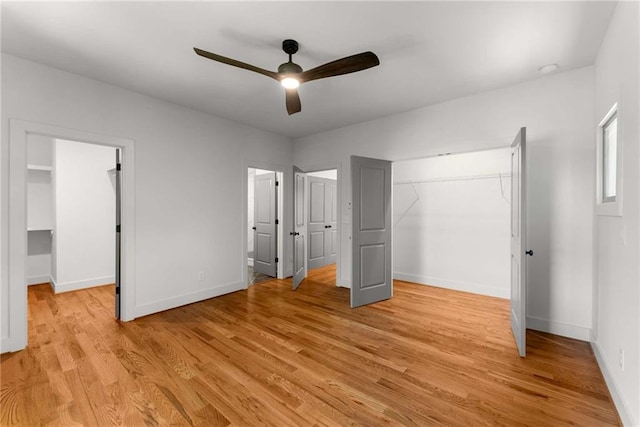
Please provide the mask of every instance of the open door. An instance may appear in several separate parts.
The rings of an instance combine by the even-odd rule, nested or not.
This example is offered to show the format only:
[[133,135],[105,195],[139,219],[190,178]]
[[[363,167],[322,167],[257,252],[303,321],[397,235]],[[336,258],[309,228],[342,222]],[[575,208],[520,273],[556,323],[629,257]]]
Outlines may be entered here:
[[511,157],[511,289],[510,314],[512,330],[520,356],[525,357],[526,351],[526,254],[533,254],[532,250],[525,252],[527,239],[526,206],[526,128],[521,128],[511,146],[512,150]]
[[299,285],[307,275],[307,269],[306,265],[307,253],[305,238],[306,231],[305,214],[305,196],[306,174],[294,165],[294,228],[291,234],[294,240],[293,245],[293,265],[294,267],[292,285],[293,290],[296,290]]
[[391,205],[392,198],[391,191],[392,186],[391,167],[391,162],[382,160],[351,156],[351,178],[352,200],[352,268],[351,307],[356,307],[391,298],[393,293],[392,270],[392,231],[391,218],[392,214]]
[[115,251],[115,318],[120,320],[121,316],[121,159],[121,150],[116,147],[115,190],[115,222],[116,226]]
[[276,192],[277,182],[276,171],[255,176],[254,195],[254,243],[255,247],[253,272],[264,274],[275,278],[277,274],[277,213]]

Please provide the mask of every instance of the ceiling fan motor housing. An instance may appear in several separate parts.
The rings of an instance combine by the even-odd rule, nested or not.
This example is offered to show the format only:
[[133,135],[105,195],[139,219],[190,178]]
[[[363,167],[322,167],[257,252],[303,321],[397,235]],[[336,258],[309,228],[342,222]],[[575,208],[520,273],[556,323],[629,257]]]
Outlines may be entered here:
[[303,70],[299,65],[292,62],[292,55],[298,51],[298,45],[297,41],[290,39],[285,39],[282,44],[283,51],[289,55],[289,62],[281,64],[278,68],[278,73],[282,75],[289,74],[294,74],[301,73]]
[[301,73],[303,71],[301,67],[299,65],[292,62],[282,63],[278,68],[278,73],[281,74]]
[[292,39],[285,39],[282,44],[282,48],[284,52],[290,55],[297,53],[299,46],[298,47],[298,42]]

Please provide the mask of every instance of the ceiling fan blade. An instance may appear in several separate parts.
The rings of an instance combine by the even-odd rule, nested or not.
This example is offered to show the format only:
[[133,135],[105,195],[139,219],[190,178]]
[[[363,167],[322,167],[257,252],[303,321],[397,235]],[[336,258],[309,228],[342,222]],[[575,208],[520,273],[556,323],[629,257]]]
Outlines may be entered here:
[[195,53],[203,57],[219,62],[223,63],[240,68],[258,73],[272,78],[279,81],[280,80],[277,73],[239,61],[219,55],[199,49],[194,47]]
[[286,89],[286,106],[288,114],[291,115],[297,113],[301,111],[301,103],[299,95],[297,89]]
[[303,72],[299,75],[300,82],[304,82],[314,80],[351,73],[356,72],[380,65],[380,62],[378,58],[374,53],[369,51],[336,60],[328,63]]

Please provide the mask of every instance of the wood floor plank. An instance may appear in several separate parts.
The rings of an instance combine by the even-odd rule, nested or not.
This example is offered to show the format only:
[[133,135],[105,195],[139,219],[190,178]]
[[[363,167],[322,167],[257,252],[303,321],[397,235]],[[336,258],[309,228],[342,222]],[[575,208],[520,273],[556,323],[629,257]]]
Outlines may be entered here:
[[554,426],[573,425],[608,426],[621,424],[589,344],[584,342],[528,330],[528,351],[526,359],[519,358],[509,325],[509,301],[396,280],[393,299],[356,309],[349,308],[349,289],[335,287],[335,266],[328,266],[311,272],[297,291],[291,291],[291,280],[270,280],[241,291],[123,323],[113,320],[113,285],[54,295],[48,283],[28,287],[29,346],[25,351],[0,356],[0,425],[100,425],[297,426],[460,425]]

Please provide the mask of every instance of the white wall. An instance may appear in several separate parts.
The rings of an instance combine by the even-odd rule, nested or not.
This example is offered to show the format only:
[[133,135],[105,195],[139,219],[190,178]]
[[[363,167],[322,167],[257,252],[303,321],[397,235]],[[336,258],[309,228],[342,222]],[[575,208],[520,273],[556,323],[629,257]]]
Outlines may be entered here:
[[393,233],[394,277],[397,279],[504,298],[510,298],[510,148],[395,162],[393,166]]
[[526,126],[528,134],[529,186],[529,247],[535,251],[535,256],[528,259],[528,326],[588,340],[591,323],[592,287],[592,213],[593,187],[587,183],[593,183],[594,135],[592,131],[594,84],[593,66],[576,70],[541,78],[537,80],[428,107],[299,139],[294,141],[294,163],[304,169],[313,169],[316,165],[340,163],[342,195],[340,205],[344,232],[341,241],[342,269],[337,281],[342,285],[350,286],[350,178],[349,155],[366,156],[396,161],[431,156],[448,152],[458,153],[510,145],[520,126]]
[[112,283],[115,281],[115,174],[107,172],[115,167],[115,149],[111,147],[56,139],[54,153],[55,195],[54,199],[56,216],[54,230],[55,244],[53,249],[56,253],[56,274],[54,278],[54,288],[56,292],[61,292]]
[[[63,127],[135,140],[135,311],[138,316],[244,288],[243,276],[246,272],[245,242],[237,237],[245,232],[244,194],[246,190],[247,162],[273,163],[291,168],[292,147],[289,139],[83,77],[3,54],[2,59],[2,133],[1,158],[2,208],[1,241],[2,337],[4,342],[8,335],[9,304],[8,295],[8,212],[9,195],[8,176],[9,117]],[[286,229],[292,209],[289,197],[284,210]],[[198,281],[199,271],[205,272],[205,281]],[[291,179],[290,171],[285,177],[286,185]]]
[[[598,54],[595,66],[595,115],[592,119],[589,131],[595,135],[598,124],[614,103],[618,102],[618,144],[623,153],[622,172],[623,207],[622,216],[595,216],[596,244],[594,258],[596,277],[593,334],[593,346],[619,412],[626,425],[640,425],[640,294],[639,290],[640,276],[640,176],[639,172],[640,144],[639,70],[640,8],[638,2],[620,2],[617,6]],[[619,365],[620,350],[624,350],[624,369]]]

